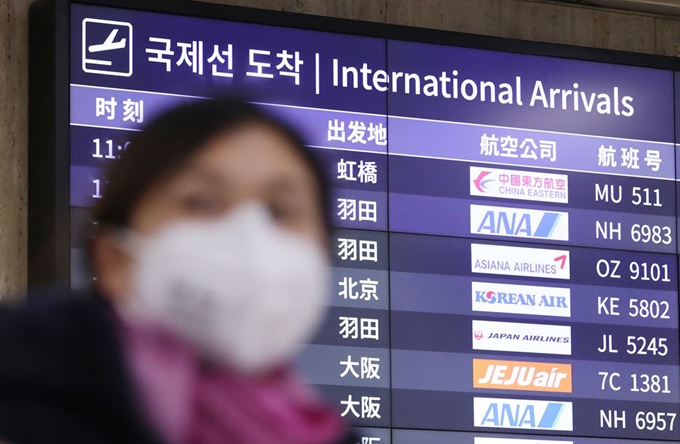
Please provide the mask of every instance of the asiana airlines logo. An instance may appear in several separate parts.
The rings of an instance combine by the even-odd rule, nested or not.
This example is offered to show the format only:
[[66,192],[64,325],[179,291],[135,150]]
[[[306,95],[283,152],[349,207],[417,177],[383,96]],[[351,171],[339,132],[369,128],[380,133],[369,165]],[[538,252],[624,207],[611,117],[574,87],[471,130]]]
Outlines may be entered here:
[[471,248],[471,268],[473,273],[481,273],[555,279],[570,279],[570,270],[569,251],[537,248],[514,247],[472,243]]

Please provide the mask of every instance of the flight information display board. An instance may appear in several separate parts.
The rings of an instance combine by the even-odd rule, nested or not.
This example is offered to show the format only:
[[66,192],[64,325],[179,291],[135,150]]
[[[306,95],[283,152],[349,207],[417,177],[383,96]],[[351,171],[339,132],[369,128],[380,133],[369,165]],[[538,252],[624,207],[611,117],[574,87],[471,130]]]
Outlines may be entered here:
[[71,287],[85,288],[91,279],[85,271],[83,227],[89,223],[88,210],[103,191],[106,167],[123,153],[132,134],[168,107],[201,99],[219,87],[252,90],[261,106],[297,126],[325,167],[332,184],[333,277],[328,316],[321,331],[298,360],[300,369],[363,435],[361,443],[578,444],[680,442],[680,353],[678,323],[678,221],[680,162],[676,157],[676,74],[670,70],[312,30],[165,13],[71,3],[69,40]]

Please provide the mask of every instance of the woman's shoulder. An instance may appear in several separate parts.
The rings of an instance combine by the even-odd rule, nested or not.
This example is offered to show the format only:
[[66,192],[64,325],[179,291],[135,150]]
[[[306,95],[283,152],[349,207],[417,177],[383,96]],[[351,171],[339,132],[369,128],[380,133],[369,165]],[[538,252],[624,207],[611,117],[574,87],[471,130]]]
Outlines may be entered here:
[[100,335],[111,336],[113,327],[113,321],[109,304],[99,297],[83,293],[55,290],[33,290],[20,303],[0,305],[0,344],[26,341],[28,347],[35,346],[39,347],[43,341],[54,346],[62,345],[67,348],[71,345],[75,345],[87,340],[92,335]]
[[74,294],[70,292],[43,291],[31,293],[21,304],[0,306],[0,356],[4,359],[0,369],[0,438],[23,443],[54,442],[138,442],[149,443],[154,441],[137,416],[119,345],[114,318],[109,305],[98,296]]
[[40,290],[32,292],[20,303],[0,306],[0,356],[7,356],[0,368],[0,388],[5,384],[23,381],[35,383],[73,384],[78,381],[66,375],[79,375],[83,369],[96,364],[100,356],[114,352],[117,346],[114,326],[108,305],[99,298],[65,292]]

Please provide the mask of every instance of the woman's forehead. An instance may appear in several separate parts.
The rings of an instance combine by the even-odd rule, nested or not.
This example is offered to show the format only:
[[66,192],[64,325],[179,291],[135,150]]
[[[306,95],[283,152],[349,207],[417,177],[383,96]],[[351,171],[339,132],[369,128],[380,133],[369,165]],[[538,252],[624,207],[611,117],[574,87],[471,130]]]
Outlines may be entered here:
[[196,155],[189,159],[180,172],[180,176],[218,185],[222,185],[235,182],[255,182],[259,181],[289,183],[308,183],[313,180],[312,168],[299,151],[288,139],[275,129],[262,124],[245,126],[237,130],[224,133],[212,139]]

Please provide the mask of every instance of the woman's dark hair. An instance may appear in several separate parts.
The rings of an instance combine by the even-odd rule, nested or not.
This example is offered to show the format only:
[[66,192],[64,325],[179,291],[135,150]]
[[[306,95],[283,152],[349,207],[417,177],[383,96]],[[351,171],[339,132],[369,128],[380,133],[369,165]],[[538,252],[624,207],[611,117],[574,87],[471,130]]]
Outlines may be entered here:
[[297,149],[312,171],[318,184],[324,220],[328,228],[328,187],[325,175],[318,161],[306,147],[299,133],[289,126],[257,106],[236,98],[200,100],[174,108],[151,121],[143,131],[135,134],[124,154],[112,166],[108,174],[108,183],[101,198],[96,203],[93,210],[93,216],[100,226],[119,227],[126,226],[140,197],[161,179],[179,169],[184,161],[203,148],[208,141],[220,134],[251,124],[260,124],[275,129]]

